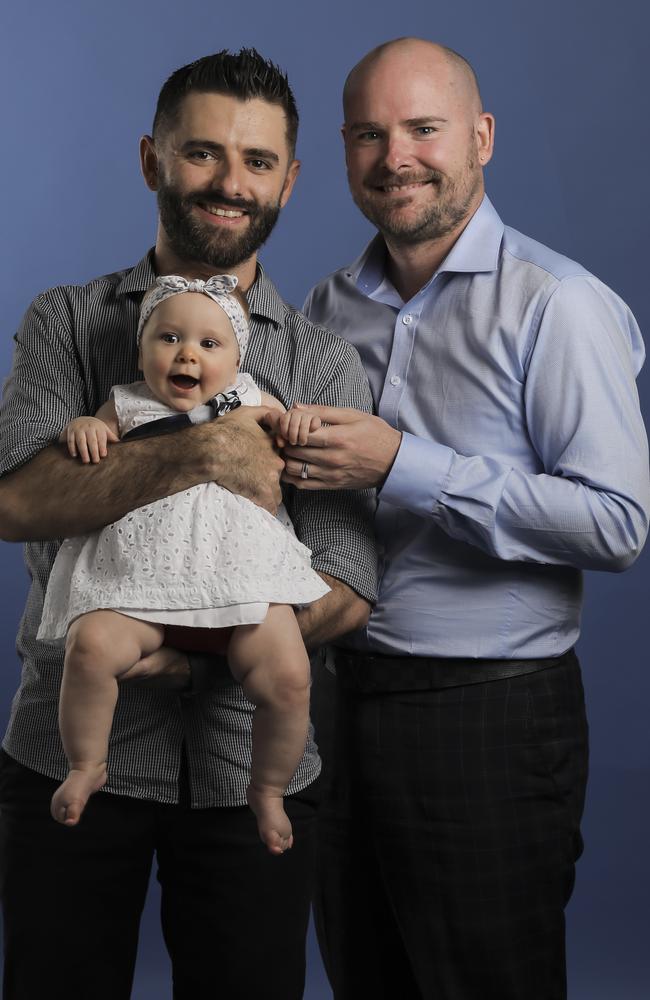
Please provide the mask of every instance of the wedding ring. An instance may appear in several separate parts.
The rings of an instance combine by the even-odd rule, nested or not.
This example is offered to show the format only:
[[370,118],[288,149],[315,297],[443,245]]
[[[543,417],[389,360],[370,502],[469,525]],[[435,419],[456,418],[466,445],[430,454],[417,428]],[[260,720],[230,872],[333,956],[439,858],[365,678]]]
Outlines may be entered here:
[[302,467],[300,473],[300,478],[304,480],[309,479],[309,466],[307,462],[303,462]]

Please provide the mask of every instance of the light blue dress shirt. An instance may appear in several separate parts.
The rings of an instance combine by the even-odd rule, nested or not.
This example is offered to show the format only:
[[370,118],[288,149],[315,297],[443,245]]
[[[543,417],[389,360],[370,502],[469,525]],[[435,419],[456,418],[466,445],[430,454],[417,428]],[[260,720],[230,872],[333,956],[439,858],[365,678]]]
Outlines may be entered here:
[[527,658],[558,656],[574,644],[579,633],[583,569],[623,570],[637,557],[647,535],[650,495],[647,443],[635,382],[644,358],[643,342],[633,315],[619,297],[579,265],[504,225],[486,197],[432,279],[405,304],[384,274],[385,246],[379,235],[351,267],[336,272],[313,289],[303,307],[310,319],[336,331],[358,348],[370,379],[377,414],[404,433],[396,460],[380,492],[376,520],[381,562],[380,596],[367,628],[351,637],[350,645],[386,653],[450,657]]

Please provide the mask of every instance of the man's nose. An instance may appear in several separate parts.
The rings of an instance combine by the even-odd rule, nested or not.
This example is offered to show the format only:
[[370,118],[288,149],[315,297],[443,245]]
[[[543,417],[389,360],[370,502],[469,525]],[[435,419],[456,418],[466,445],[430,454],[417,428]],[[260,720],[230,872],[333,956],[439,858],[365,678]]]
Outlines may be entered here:
[[244,176],[244,165],[235,158],[224,158],[218,166],[216,171],[215,182],[222,191],[225,196],[229,198],[237,198],[242,197],[245,179]]
[[395,135],[389,135],[385,140],[383,152],[383,157],[385,165],[390,171],[397,172],[401,169],[408,168],[413,166],[414,158],[410,141],[407,136]]

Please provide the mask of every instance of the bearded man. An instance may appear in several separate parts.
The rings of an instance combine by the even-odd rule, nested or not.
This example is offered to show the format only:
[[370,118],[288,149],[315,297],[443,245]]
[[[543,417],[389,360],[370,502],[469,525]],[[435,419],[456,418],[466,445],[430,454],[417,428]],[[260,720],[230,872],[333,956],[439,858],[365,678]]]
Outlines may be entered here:
[[[380,232],[357,261],[318,284],[306,302],[306,314],[341,334],[359,349],[371,383],[377,416],[324,408],[316,411],[331,425],[314,433],[305,447],[289,449],[286,476],[303,490],[379,487],[377,534],[380,557],[380,593],[367,627],[340,643],[336,658],[338,713],[332,792],[324,806],[318,917],[320,941],[337,1000],[367,997],[408,1000],[560,1000],[566,996],[564,909],[572,892],[587,771],[587,731],[579,665],[573,649],[579,630],[582,569],[623,570],[638,556],[646,537],[649,503],[648,452],[634,380],[644,358],[638,327],[626,304],[585,269],[503,224],[484,192],[483,169],[493,154],[494,118],[483,110],[474,72],[458,53],[422,40],[402,38],[373,50],[351,71],[344,88],[344,137],[349,183],[356,204]],[[320,749],[327,714],[322,705],[314,717]]]
[[[147,186],[157,193],[160,217],[155,247],[135,267],[77,286],[55,288],[35,299],[16,338],[16,356],[0,413],[0,535],[8,541],[25,541],[32,585],[17,641],[24,668],[3,747],[1,776],[6,1000],[66,997],[123,1000],[130,996],[140,917],[155,854],[162,891],[162,924],[178,1000],[220,995],[229,998],[296,1000],[303,995],[315,801],[311,787],[320,766],[311,737],[284,801],[296,835],[294,849],[277,859],[262,847],[245,797],[250,765],[251,706],[223,666],[167,648],[135,665],[130,678],[153,683],[123,684],[113,725],[106,790],[92,797],[80,825],[72,831],[49,818],[48,801],[67,768],[57,728],[57,702],[63,662],[63,650],[36,641],[43,596],[60,537],[90,532],[155,499],[213,480],[274,512],[279,502],[282,461],[258,423],[264,411],[244,406],[213,422],[161,437],[115,445],[100,465],[82,466],[53,443],[71,418],[96,411],[113,386],[136,379],[136,331],[140,301],[157,274],[178,273],[201,278],[226,271],[236,275],[248,298],[252,328],[245,366],[258,384],[290,406],[295,399],[370,409],[367,381],[356,351],[285,304],[258,263],[257,253],[291,194],[300,166],[294,156],[298,115],[285,75],[253,50],[220,52],[177,70],[161,89],[152,134],[141,140],[141,163]],[[375,593],[375,554],[367,494],[351,492],[286,498],[298,537],[312,549],[314,566],[332,587],[330,594],[296,614],[308,649],[363,623]],[[179,694],[191,676],[193,694]]]

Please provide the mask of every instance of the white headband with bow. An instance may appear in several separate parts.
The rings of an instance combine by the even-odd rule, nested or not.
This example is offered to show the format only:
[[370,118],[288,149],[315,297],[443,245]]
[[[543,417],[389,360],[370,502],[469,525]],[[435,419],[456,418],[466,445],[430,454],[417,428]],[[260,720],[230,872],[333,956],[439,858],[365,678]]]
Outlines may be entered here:
[[240,349],[240,364],[246,349],[249,337],[249,326],[242,306],[232,293],[238,283],[237,276],[223,274],[211,276],[206,282],[200,279],[187,279],[178,275],[167,275],[158,277],[154,287],[145,297],[142,304],[137,331],[137,343],[140,344],[143,327],[156,307],[166,299],[178,294],[190,292],[205,294],[224,310],[230,321]]

